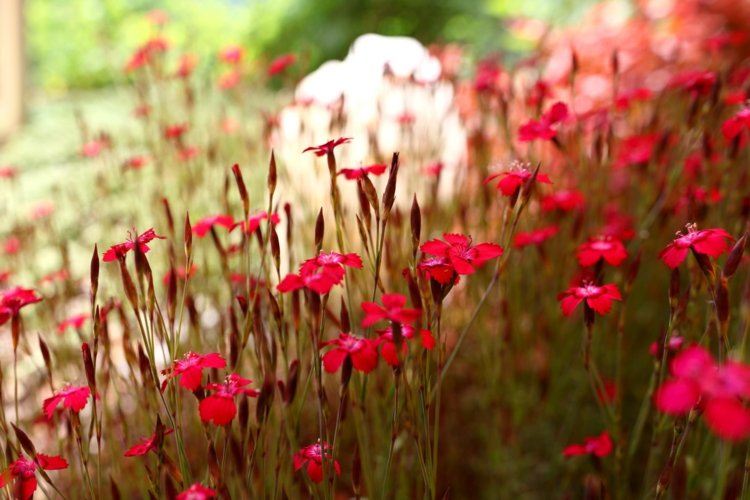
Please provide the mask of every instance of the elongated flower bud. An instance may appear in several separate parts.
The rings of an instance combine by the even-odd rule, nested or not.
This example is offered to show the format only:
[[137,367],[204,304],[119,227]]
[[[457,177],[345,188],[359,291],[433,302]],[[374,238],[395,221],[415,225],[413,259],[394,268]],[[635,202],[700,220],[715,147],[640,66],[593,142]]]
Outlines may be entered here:
[[272,198],[274,194],[276,188],[277,182],[277,170],[275,156],[272,149],[269,164],[269,169],[267,181],[267,184],[269,192],[269,196]]
[[100,264],[97,245],[95,245],[90,265],[90,276],[91,296],[91,300],[92,308],[96,300],[98,288]]
[[410,215],[410,224],[412,240],[412,250],[413,258],[416,258],[416,255],[420,241],[421,235],[421,213],[416,194],[414,194]]
[[88,343],[84,342],[81,347],[84,366],[88,384],[92,394],[96,394],[96,387],[95,366],[91,351]]
[[745,234],[737,241],[726,259],[722,273],[725,278],[731,278],[735,273],[742,259],[747,239],[747,234]]
[[24,451],[33,458],[36,459],[37,453],[36,449],[33,443],[27,434],[13,423],[11,423],[17,439]]
[[250,207],[248,194],[240,168],[238,164],[234,164],[232,167],[232,170],[238,189],[243,206],[243,212],[246,220],[249,214],[249,207]]

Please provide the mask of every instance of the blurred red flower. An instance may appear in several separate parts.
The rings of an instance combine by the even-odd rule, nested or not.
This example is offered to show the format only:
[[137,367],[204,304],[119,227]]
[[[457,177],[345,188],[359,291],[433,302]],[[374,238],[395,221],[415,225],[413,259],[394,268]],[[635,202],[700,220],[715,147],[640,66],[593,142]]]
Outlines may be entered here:
[[175,500],[207,500],[217,496],[218,492],[210,488],[204,486],[199,483],[195,483],[187,489],[177,495]]
[[237,408],[234,399],[236,395],[253,397],[257,397],[259,393],[256,389],[246,388],[253,381],[243,378],[235,373],[226,376],[225,380],[222,384],[213,383],[207,384],[203,387],[208,391],[215,391],[215,393],[204,398],[199,405],[199,411],[202,422],[213,422],[215,425],[222,426],[229,424],[236,414]]
[[306,469],[308,475],[313,482],[320,483],[323,479],[323,462],[325,459],[327,468],[333,466],[337,475],[341,474],[339,462],[333,458],[333,452],[332,448],[329,444],[324,442],[323,444],[319,443],[313,444],[302,448],[294,455],[294,470],[299,471],[303,466],[307,465]]
[[350,142],[353,138],[346,138],[342,137],[335,140],[331,140],[321,145],[309,147],[303,150],[303,153],[310,151],[314,152],[316,156],[321,157],[333,152],[336,147],[343,144]]
[[[155,239],[166,239],[165,237],[157,235],[152,228],[139,235],[137,235],[137,232],[132,233],[128,232],[129,239],[122,243],[114,245],[103,254],[103,261],[107,262],[116,260],[122,258],[124,258],[127,253],[135,248],[136,244],[138,245],[140,251],[145,254],[150,250],[148,243]],[[136,234],[135,240],[133,238],[133,234]]]
[[600,260],[604,260],[608,264],[617,267],[628,257],[628,253],[621,241],[611,237],[601,236],[599,237],[591,238],[586,242],[579,245],[577,252],[577,258],[581,267],[588,267],[597,264]]
[[267,71],[268,76],[274,76],[283,72],[290,66],[296,62],[296,55],[291,53],[279,56],[272,61],[269,65]]
[[590,454],[600,458],[602,458],[610,454],[613,449],[613,442],[608,432],[604,431],[601,435],[593,437],[586,437],[583,444],[573,444],[566,447],[563,451],[563,455],[567,457]]
[[72,327],[76,329],[80,329],[89,317],[89,313],[82,313],[80,314],[74,315],[67,318],[58,324],[57,329],[58,333],[63,333],[67,328]]
[[387,165],[383,164],[374,164],[369,166],[354,168],[347,168],[341,169],[338,173],[338,175],[344,175],[346,179],[355,180],[368,176],[369,173],[377,177],[386,171]]
[[[156,434],[154,434],[147,438],[141,438],[139,443],[129,448],[124,454],[125,457],[144,456],[150,451],[156,451],[156,442],[157,438]],[[174,429],[166,429],[163,434],[165,436],[170,434],[174,432]]]
[[[496,178],[501,177],[496,187],[505,196],[514,196],[520,188],[524,186],[532,178],[533,174],[530,170],[524,167],[518,168],[517,166],[512,170],[490,174],[484,181],[484,185]],[[536,182],[547,184],[551,184],[551,181],[547,175],[539,173],[536,178]]]
[[320,343],[321,348],[331,345],[337,346],[326,352],[322,359],[325,370],[329,373],[335,373],[340,367],[348,356],[351,360],[352,364],[355,369],[364,373],[369,373],[377,367],[378,354],[376,349],[377,345],[373,340],[359,337],[349,333],[340,333],[338,338]]
[[193,225],[192,230],[193,234],[200,238],[205,237],[208,232],[215,224],[223,227],[226,229],[231,230],[235,225],[234,219],[228,215],[214,215],[202,218]]
[[77,413],[81,411],[87,404],[91,392],[88,386],[72,386],[68,385],[49,398],[45,399],[43,403],[43,409],[47,419],[51,419],[58,405],[62,402],[64,407],[69,409]]
[[584,282],[583,286],[569,288],[567,291],[558,294],[557,298],[560,303],[561,310],[565,316],[570,316],[575,309],[581,302],[585,301],[586,305],[601,315],[605,314],[611,309],[612,301],[616,300],[618,301],[622,300],[621,294],[615,284],[607,284],[600,286]]
[[557,225],[542,228],[527,232],[520,232],[515,235],[513,243],[514,248],[521,248],[532,245],[536,246],[540,245],[553,236],[557,234],[559,230]]
[[561,102],[557,102],[537,120],[532,119],[519,127],[519,140],[524,142],[531,141],[538,139],[549,140],[557,137],[557,130],[552,127],[568,118],[569,112],[567,106]]
[[406,300],[405,296],[398,294],[383,294],[381,298],[382,306],[373,302],[364,302],[360,305],[365,313],[365,316],[362,321],[362,327],[369,327],[382,320],[387,320],[395,323],[406,324],[411,324],[421,316],[421,310],[412,308],[405,308]]
[[175,361],[172,367],[162,370],[162,374],[166,375],[166,379],[162,382],[162,392],[166,387],[168,381],[175,377],[179,377],[179,384],[186,389],[193,391],[201,386],[203,369],[210,368],[226,368],[226,360],[217,352],[205,354],[198,354],[192,351],[188,351],[182,358]]

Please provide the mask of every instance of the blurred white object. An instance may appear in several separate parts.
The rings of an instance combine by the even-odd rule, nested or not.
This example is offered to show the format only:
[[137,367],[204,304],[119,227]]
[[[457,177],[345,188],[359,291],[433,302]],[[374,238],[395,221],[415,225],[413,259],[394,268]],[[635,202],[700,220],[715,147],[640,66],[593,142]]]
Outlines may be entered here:
[[[271,145],[276,151],[281,164],[280,189],[286,191],[285,198],[297,204],[297,209],[315,213],[320,206],[328,206],[329,180],[325,159],[303,151],[306,147],[319,145],[340,137],[351,137],[352,141],[335,149],[339,169],[379,163],[389,163],[393,152],[400,152],[401,165],[396,202],[403,207],[410,205],[413,191],[423,201],[436,179],[424,168],[440,163],[442,168],[437,192],[440,198],[447,199],[458,189],[467,157],[466,145],[467,134],[455,107],[453,83],[442,78],[441,63],[417,40],[406,37],[390,37],[367,33],[356,39],[344,61],[328,61],[301,81],[295,90],[295,102],[280,111],[278,125],[271,138]],[[356,185],[340,176],[339,187],[346,208],[353,209],[357,206]],[[379,190],[383,189],[388,173],[380,177],[371,179]]]

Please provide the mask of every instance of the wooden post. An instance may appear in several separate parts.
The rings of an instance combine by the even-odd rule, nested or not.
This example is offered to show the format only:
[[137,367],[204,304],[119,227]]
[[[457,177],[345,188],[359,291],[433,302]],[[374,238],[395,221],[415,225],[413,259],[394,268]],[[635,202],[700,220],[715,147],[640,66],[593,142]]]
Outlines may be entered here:
[[0,141],[2,141],[21,124],[23,113],[24,73],[22,0],[0,0]]

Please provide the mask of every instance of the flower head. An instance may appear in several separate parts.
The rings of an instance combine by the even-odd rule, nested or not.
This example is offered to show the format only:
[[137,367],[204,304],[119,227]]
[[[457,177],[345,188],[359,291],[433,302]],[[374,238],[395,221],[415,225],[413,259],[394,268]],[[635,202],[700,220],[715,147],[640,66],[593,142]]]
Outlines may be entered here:
[[106,262],[117,260],[121,258],[124,258],[127,253],[132,250],[138,245],[139,250],[145,254],[150,250],[148,243],[155,239],[166,239],[165,237],[157,235],[151,227],[150,229],[139,235],[134,230],[135,237],[129,232],[128,240],[122,243],[114,245],[107,250],[103,256],[103,260]]
[[577,252],[577,258],[581,266],[586,267],[592,266],[596,264],[601,260],[613,266],[617,267],[627,258],[628,254],[623,244],[620,240],[609,237],[595,237],[579,245]]
[[429,257],[421,260],[421,262],[417,265],[417,269],[432,279],[443,285],[449,284],[452,280],[458,282],[458,277],[455,273],[449,259],[445,257]]
[[205,386],[206,390],[216,392],[204,398],[200,403],[199,408],[200,417],[203,422],[212,422],[216,425],[221,426],[230,424],[236,414],[237,408],[234,399],[236,395],[253,397],[257,397],[259,393],[257,390],[244,387],[253,382],[234,373],[226,376],[225,380],[222,384],[210,383]]
[[471,237],[460,234],[443,233],[443,240],[434,239],[424,243],[420,248],[423,253],[447,259],[454,272],[459,275],[469,275],[474,273],[476,269],[484,265],[487,261],[503,255],[503,247],[493,243],[481,243],[473,246]]
[[354,369],[366,373],[368,373],[375,369],[377,365],[378,356],[376,348],[377,344],[370,339],[362,338],[349,333],[340,333],[339,338],[328,341],[321,342],[320,348],[331,345],[336,346],[324,354],[322,361],[326,372],[331,373],[335,373],[346,359],[350,358]]
[[383,164],[375,164],[356,168],[347,168],[341,169],[338,173],[338,175],[344,175],[346,179],[355,180],[366,177],[370,174],[377,176],[382,175],[386,171],[387,165]]
[[590,454],[600,458],[607,456],[613,451],[613,442],[608,432],[604,431],[601,435],[593,437],[586,437],[583,444],[575,444],[567,446],[563,451],[563,455],[567,457]]
[[37,487],[36,472],[39,468],[46,470],[55,470],[66,469],[68,466],[68,462],[60,456],[50,456],[39,453],[36,457],[36,461],[23,456],[18,457],[18,459],[10,464],[8,469],[0,474],[0,488],[4,488],[12,481],[14,481],[17,493],[17,497],[23,500],[31,499]]
[[567,106],[561,102],[557,102],[537,120],[531,119],[519,128],[519,139],[524,142],[538,139],[549,140],[555,138],[557,134],[557,130],[552,127],[568,118],[569,112]]
[[687,224],[687,233],[684,234],[678,233],[676,239],[659,252],[658,257],[671,269],[675,268],[684,261],[690,249],[696,254],[706,255],[714,258],[729,250],[734,239],[726,230],[718,228],[700,230],[693,224]]
[[63,407],[77,413],[81,411],[87,404],[91,392],[88,386],[72,386],[68,385],[49,398],[45,399],[43,403],[43,409],[47,419],[51,419],[58,405],[63,402]]
[[[499,172],[491,174],[484,180],[484,185],[499,177],[501,177],[496,187],[505,196],[513,196],[532,179],[533,173],[528,167],[529,166],[518,162],[514,162],[511,166],[511,170]],[[539,173],[536,178],[536,182],[547,184],[551,184],[551,181],[547,175]]]
[[173,367],[163,370],[162,374],[168,375],[162,384],[162,391],[171,378],[179,377],[179,384],[186,389],[193,391],[200,387],[202,380],[202,374],[204,369],[209,368],[226,368],[226,360],[217,352],[210,353],[201,355],[189,350],[182,358],[175,361]]
[[344,266],[362,268],[362,260],[356,253],[343,254],[332,252],[321,252],[319,255],[303,262],[298,274],[288,274],[277,286],[277,290],[283,293],[303,288],[307,288],[312,291],[319,294],[327,294],[333,286],[341,283],[345,274]]
[[267,68],[267,72],[268,76],[274,76],[283,72],[290,66],[296,62],[296,54],[290,53],[279,56],[272,61]]
[[654,404],[659,411],[672,415],[684,415],[697,406],[703,407],[703,416],[708,427],[721,438],[732,441],[738,441],[750,437],[750,412],[744,404],[750,397],[750,366],[734,361],[728,361],[720,366],[703,346],[694,345],[677,354],[672,361],[670,367],[671,378],[665,381],[657,390],[654,396]]
[[[139,443],[129,448],[124,454],[125,457],[144,456],[150,451],[156,451],[157,441],[157,436],[155,432],[153,435],[147,438],[141,438]],[[163,437],[174,432],[174,429],[168,429],[163,432]]]
[[555,225],[534,230],[527,232],[519,232],[514,237],[513,246],[516,248],[521,248],[532,245],[537,246],[541,244],[558,233],[559,228]]
[[63,333],[67,328],[71,327],[75,329],[80,329],[89,317],[89,313],[82,313],[80,314],[74,315],[67,318],[58,324],[57,329],[58,333]]
[[274,212],[269,215],[269,213],[265,211],[259,211],[250,215],[247,221],[241,221],[235,224],[232,229],[235,227],[241,227],[247,234],[251,234],[260,228],[261,222],[270,218],[271,225],[275,225],[280,223],[280,218],[278,214]]
[[332,154],[335,148],[340,145],[350,142],[353,139],[349,138],[342,138],[344,137],[333,140],[331,140],[321,145],[309,147],[303,150],[303,153],[310,151],[314,152],[316,156],[320,157],[324,156],[328,154]]
[[599,286],[589,283],[583,283],[582,286],[572,287],[566,291],[558,294],[558,298],[562,312],[566,316],[570,316],[575,309],[581,302],[585,302],[587,306],[601,315],[605,314],[611,309],[612,301],[616,300],[618,301],[622,300],[621,294],[615,284],[607,284]]
[[13,287],[0,293],[0,325],[4,324],[12,317],[18,315],[21,309],[26,306],[39,302],[43,300],[35,290],[19,287]]
[[[401,348],[402,352],[399,356],[396,340],[394,338],[393,328],[390,326],[386,328],[378,331],[379,337],[375,340],[380,347],[380,353],[386,363],[393,367],[399,366],[408,351],[407,342],[401,342]],[[430,330],[425,329],[421,329],[419,333],[421,344],[426,350],[432,350],[435,345],[435,339]],[[415,339],[416,329],[410,325],[404,324],[400,326],[403,338],[410,340]]]
[[228,230],[232,229],[235,225],[234,219],[228,215],[215,215],[202,218],[193,225],[192,231],[197,237],[202,238],[209,232],[214,225],[218,225],[223,227]]
[[750,130],[750,106],[744,107],[734,115],[726,120],[722,125],[721,129],[722,133],[727,140],[732,140],[740,134],[743,128]]
[[380,321],[385,320],[396,323],[403,324],[411,324],[421,316],[421,312],[419,309],[405,308],[406,300],[405,296],[398,294],[384,294],[381,299],[383,306],[373,302],[364,302],[360,305],[365,313],[362,323],[362,327],[369,327]]
[[337,460],[333,459],[333,451],[331,446],[327,442],[321,443],[319,442],[302,448],[294,455],[294,467],[295,471],[299,471],[305,464],[308,475],[313,482],[320,483],[323,479],[323,462],[325,459],[327,468],[333,466],[337,475],[341,474],[340,466]]
[[218,492],[210,488],[204,486],[199,483],[195,483],[187,489],[177,495],[175,500],[207,500],[217,496]]

